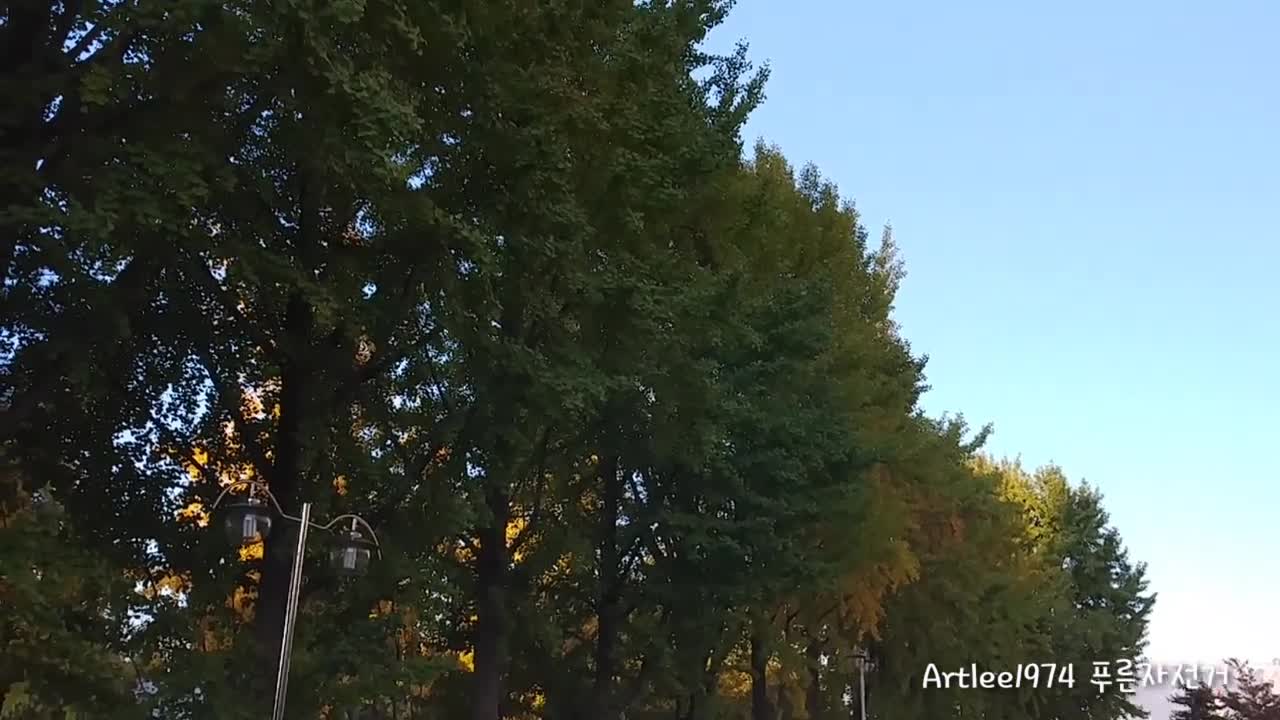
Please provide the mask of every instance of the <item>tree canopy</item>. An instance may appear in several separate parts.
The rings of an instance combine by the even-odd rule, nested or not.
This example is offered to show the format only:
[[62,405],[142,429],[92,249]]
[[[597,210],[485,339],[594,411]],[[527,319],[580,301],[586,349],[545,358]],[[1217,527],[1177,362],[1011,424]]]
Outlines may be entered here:
[[1172,720],[1271,720],[1280,717],[1280,698],[1272,680],[1246,662],[1230,658],[1224,668],[1217,669],[1224,674],[1227,682],[1211,685],[1203,681],[1192,684],[1182,684],[1169,699],[1177,708],[1172,715]]
[[[892,313],[904,269],[890,227],[873,238],[854,205],[812,165],[797,169],[773,146],[743,147],[742,124],[763,99],[767,72],[750,64],[746,48],[714,55],[703,42],[730,10],[726,0],[560,3],[369,0],[145,3],[13,0],[0,18],[0,323],[0,503],[0,718],[260,718],[270,703],[295,540],[283,519],[261,545],[228,548],[210,506],[226,486],[260,481],[290,514],[308,501],[322,517],[356,511],[378,529],[383,553],[362,582],[343,581],[308,554],[293,656],[290,718],[813,720],[856,716],[864,683],[870,718],[1117,718],[1140,716],[1123,691],[1090,686],[1088,663],[1140,658],[1152,602],[1141,563],[1130,561],[1096,491],[1051,466],[1032,471],[982,454],[988,430],[922,411],[926,362],[907,342]],[[1074,686],[1012,691],[921,689],[926,666],[1008,669],[1049,660],[1077,666]]]

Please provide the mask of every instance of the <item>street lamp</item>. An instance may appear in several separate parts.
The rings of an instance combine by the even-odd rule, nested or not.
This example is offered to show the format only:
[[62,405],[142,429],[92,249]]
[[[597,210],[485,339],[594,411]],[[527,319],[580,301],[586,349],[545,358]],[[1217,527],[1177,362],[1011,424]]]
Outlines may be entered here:
[[235,488],[247,488],[243,499],[228,504],[225,509],[224,530],[232,544],[240,546],[266,540],[277,517],[299,524],[298,536],[291,569],[273,708],[273,720],[283,720],[294,629],[296,623],[305,548],[309,528],[330,532],[341,523],[344,529],[338,531],[329,553],[330,564],[337,573],[348,576],[364,575],[375,553],[381,558],[380,545],[372,528],[364,519],[352,514],[339,515],[323,525],[311,521],[311,503],[304,502],[298,517],[285,513],[274,496],[264,484],[251,481],[237,481],[225,488],[213,504],[211,512],[216,511],[226,496]]
[[229,504],[225,509],[224,526],[228,539],[234,545],[247,545],[264,540],[271,530],[272,520],[270,509],[261,499],[254,497],[247,497],[242,501]]
[[365,574],[371,561],[373,553],[379,551],[376,542],[365,538],[357,526],[357,519],[353,518],[350,529],[339,534],[339,540],[335,541],[329,553],[331,567],[340,574],[350,576],[359,576]]

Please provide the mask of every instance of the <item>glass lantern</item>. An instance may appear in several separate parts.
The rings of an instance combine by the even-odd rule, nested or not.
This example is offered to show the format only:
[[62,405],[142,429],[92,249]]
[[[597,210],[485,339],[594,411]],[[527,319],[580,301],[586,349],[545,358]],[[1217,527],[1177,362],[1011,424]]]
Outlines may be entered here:
[[364,575],[368,570],[375,545],[358,531],[354,530],[341,533],[330,550],[330,564],[336,573],[346,576],[357,576]]
[[253,544],[265,540],[269,534],[272,526],[272,517],[269,507],[259,499],[251,497],[227,506],[225,511],[224,528],[228,538],[232,544],[241,546]]

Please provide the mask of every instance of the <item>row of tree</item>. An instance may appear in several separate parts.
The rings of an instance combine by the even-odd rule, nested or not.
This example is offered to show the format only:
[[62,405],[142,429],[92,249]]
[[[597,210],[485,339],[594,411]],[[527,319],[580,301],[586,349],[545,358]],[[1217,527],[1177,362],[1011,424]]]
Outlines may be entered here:
[[1232,659],[1228,662],[1230,685],[1215,687],[1204,683],[1182,686],[1169,700],[1178,707],[1171,716],[1171,720],[1280,720],[1280,697],[1277,693],[1273,682],[1246,663]]
[[357,511],[378,528],[384,555],[364,582],[345,583],[309,560],[294,655],[290,717],[814,720],[858,715],[863,671],[871,718],[1120,718],[1138,711],[1118,688],[1101,693],[1086,682],[1014,691],[922,690],[924,669],[1138,658],[1153,600],[1094,492],[1050,466],[1033,472],[979,455],[986,433],[920,411],[925,366],[893,324],[892,305],[903,272],[888,229],[873,243],[855,208],[811,167],[799,172],[764,145],[745,157],[739,134],[765,83],[744,53],[707,54],[702,41],[729,9],[721,0],[573,3],[376,0],[9,2],[0,18],[0,322],[2,496],[0,500],[0,717],[258,718],[269,704],[291,562],[289,533],[275,531],[263,546],[229,549],[209,527],[211,502],[227,483],[264,482],[289,513],[308,500],[322,516]]

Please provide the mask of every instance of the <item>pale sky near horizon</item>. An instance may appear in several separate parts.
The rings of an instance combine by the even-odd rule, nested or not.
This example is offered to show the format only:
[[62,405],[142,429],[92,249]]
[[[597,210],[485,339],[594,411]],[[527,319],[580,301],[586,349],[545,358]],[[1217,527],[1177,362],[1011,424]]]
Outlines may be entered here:
[[745,138],[778,144],[796,166],[812,161],[856,203],[873,235],[890,220],[909,272],[898,299],[898,319],[917,352],[929,355],[929,412],[962,412],[972,425],[995,424],[990,450],[1033,466],[1052,461],[1100,488],[1134,559],[1148,562],[1151,586],[1159,595],[1150,632],[1151,658],[1214,661],[1231,655],[1266,662],[1280,654],[1280,626],[1272,621],[1280,590],[1273,563],[1280,495],[1275,467],[1276,431],[1269,414],[1280,400],[1276,209],[1280,196],[1280,87],[1273,75],[1280,66],[1280,5],[1232,0],[1209,4],[1179,0],[1048,4],[1007,0],[868,2],[845,0],[741,0],[710,46],[748,40],[752,59],[772,66],[766,101],[750,120]]

